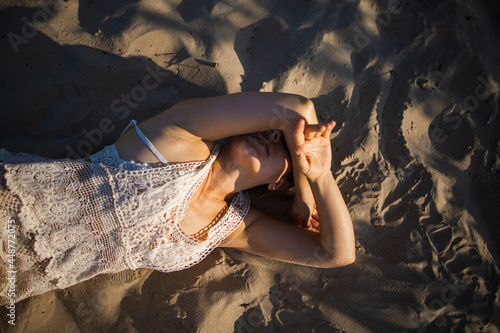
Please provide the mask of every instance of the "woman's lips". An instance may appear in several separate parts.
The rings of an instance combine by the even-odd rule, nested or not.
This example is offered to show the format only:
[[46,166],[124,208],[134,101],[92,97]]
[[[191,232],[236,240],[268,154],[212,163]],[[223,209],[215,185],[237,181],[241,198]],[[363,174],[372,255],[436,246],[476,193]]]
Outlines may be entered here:
[[265,139],[261,138],[263,137],[258,136],[254,137],[256,138],[259,144],[263,147],[267,154],[268,156],[269,154],[269,146]]

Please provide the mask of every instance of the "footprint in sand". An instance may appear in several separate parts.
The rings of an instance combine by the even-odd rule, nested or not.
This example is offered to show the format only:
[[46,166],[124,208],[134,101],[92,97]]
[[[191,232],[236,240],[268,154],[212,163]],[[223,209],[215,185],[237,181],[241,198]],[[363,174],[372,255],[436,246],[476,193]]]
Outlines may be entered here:
[[358,203],[362,197],[367,198],[374,198],[378,197],[381,188],[380,184],[382,183],[384,177],[379,170],[378,162],[375,155],[374,155],[371,162],[367,165],[362,161],[352,156],[348,156],[341,161],[341,169],[344,171],[336,177],[342,193],[345,193],[344,198],[347,205]]
[[475,247],[466,247],[461,249],[455,253],[452,259],[448,260],[445,264],[446,269],[449,273],[458,275],[465,274],[471,271],[478,271],[479,267],[483,262],[483,260]]
[[452,228],[448,225],[444,225],[431,230],[428,235],[428,237],[430,244],[436,252],[436,253],[441,254],[445,252],[450,248],[453,238]]
[[[340,332],[340,330],[324,319],[321,313],[317,311],[316,306],[310,305],[311,301],[307,301],[307,297],[302,294],[299,287],[303,282],[297,275],[281,277],[278,273],[275,277],[275,283],[269,290],[269,301],[272,308],[269,312],[271,320],[261,327],[261,329],[253,330],[256,332],[285,332]],[[252,307],[245,312],[243,316],[247,316],[247,322],[250,323],[250,316],[254,310],[255,321],[257,322],[258,315],[255,311],[260,311],[260,307]]]
[[247,304],[243,304],[245,310],[241,316],[235,321],[234,326],[234,332],[245,332],[264,331],[264,317],[260,305],[254,306]]
[[[370,162],[366,163],[357,158],[347,157],[341,163],[342,172],[338,177],[339,185],[347,205],[356,210],[356,204],[364,205],[370,203],[370,223],[372,228],[364,230],[365,234],[357,238],[367,251],[392,263],[405,262],[420,262],[430,258],[428,252],[419,242],[422,238],[420,228],[423,218],[427,218],[426,222],[434,223],[436,218],[428,218],[426,210],[432,198],[431,194],[433,186],[431,175],[423,165],[413,160],[408,163],[400,163],[395,177],[388,172],[389,168],[386,161],[380,156],[373,155]],[[414,243],[412,239],[418,239]]]
[[453,106],[445,109],[433,119],[428,128],[428,134],[434,148],[438,151],[456,160],[461,160],[471,151],[474,144],[474,134],[471,125],[466,117],[458,113],[457,107]]
[[454,236],[452,230],[449,226],[443,226],[431,230],[428,235],[431,245],[438,255],[426,269],[428,276],[424,276],[424,280],[429,283],[426,288],[428,293],[424,301],[425,308],[422,312],[425,316],[436,317],[440,313],[451,313],[455,311],[467,313],[467,317],[460,318],[451,316],[445,317],[449,322],[447,327],[465,327],[474,328],[474,331],[484,331],[480,328],[488,326],[495,310],[494,304],[499,282],[498,275],[493,263],[484,259],[477,247],[465,245],[461,237]]

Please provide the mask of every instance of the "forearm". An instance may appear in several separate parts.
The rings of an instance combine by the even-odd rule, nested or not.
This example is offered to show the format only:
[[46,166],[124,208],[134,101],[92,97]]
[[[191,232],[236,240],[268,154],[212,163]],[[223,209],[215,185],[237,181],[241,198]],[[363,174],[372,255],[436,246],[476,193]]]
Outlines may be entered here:
[[300,117],[294,118],[293,121],[289,121],[282,130],[283,131],[285,140],[290,150],[294,176],[295,189],[298,196],[305,201],[308,201],[313,195],[306,176],[301,172],[299,170],[297,156],[293,153],[295,148],[294,145],[294,131],[298,121],[302,118],[306,120],[307,124],[317,124],[318,122],[314,105],[309,99],[301,109]]
[[320,221],[320,243],[323,250],[330,254],[334,263],[338,263],[342,265],[352,263],[355,258],[355,241],[352,221],[350,215],[338,186],[332,174],[329,173],[315,181],[309,181],[310,186],[315,199]]
[[293,131],[293,127],[299,119],[310,119],[312,102],[303,96],[284,93],[270,93],[244,92],[209,98],[187,100],[177,104],[167,111],[165,119],[168,126],[175,125],[205,140],[217,140],[236,135],[246,134],[273,129],[277,129],[287,132]]

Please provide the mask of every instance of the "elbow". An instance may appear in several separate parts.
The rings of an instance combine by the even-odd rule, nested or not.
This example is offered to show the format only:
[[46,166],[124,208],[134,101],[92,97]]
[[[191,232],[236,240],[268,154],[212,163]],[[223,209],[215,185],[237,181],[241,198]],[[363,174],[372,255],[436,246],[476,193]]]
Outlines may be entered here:
[[333,254],[326,260],[319,265],[318,268],[339,268],[343,267],[348,266],[354,263],[356,259],[356,253],[355,249],[353,249],[347,253],[337,254]]
[[306,119],[308,123],[313,124],[318,122],[314,105],[312,101],[306,97],[300,96],[301,103],[299,109],[300,114]]
[[354,263],[356,259],[356,253],[354,249],[351,254],[344,257],[341,263],[342,263],[342,267],[350,265]]
[[340,258],[331,262],[329,268],[339,268],[351,265],[352,264],[355,262],[356,257],[355,252],[354,254],[347,256],[347,255]]
[[306,119],[308,123],[317,123],[317,119],[314,104],[310,99],[304,96],[300,95],[292,95],[293,100],[292,101],[293,109],[302,117]]

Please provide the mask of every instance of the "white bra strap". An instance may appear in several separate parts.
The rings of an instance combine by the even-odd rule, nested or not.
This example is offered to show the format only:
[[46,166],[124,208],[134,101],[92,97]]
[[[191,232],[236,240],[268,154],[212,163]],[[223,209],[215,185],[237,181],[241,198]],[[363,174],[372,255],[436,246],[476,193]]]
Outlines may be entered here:
[[121,136],[133,125],[135,126],[137,134],[148,148],[164,166],[168,166],[168,162],[149,140],[138,126],[136,120],[131,120],[127,127],[124,130],[121,135]]

